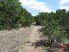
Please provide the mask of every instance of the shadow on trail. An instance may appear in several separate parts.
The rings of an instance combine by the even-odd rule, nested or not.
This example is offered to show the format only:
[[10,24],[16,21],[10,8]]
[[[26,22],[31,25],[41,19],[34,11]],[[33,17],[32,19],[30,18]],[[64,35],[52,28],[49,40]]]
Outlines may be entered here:
[[32,42],[32,46],[35,46],[35,50],[37,47],[46,47],[47,52],[53,52],[60,51],[58,50],[62,47],[57,43],[54,44],[53,42],[53,44],[49,43],[49,40],[40,40],[40,41],[33,43]]

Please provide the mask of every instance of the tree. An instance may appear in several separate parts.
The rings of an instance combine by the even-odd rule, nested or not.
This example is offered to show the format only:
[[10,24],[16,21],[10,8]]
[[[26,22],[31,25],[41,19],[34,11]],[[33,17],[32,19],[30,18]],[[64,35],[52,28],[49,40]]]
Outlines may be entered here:
[[43,25],[43,21],[44,22],[47,20],[48,16],[48,12],[44,12],[46,13],[43,12],[39,13],[35,18],[37,26],[38,25]]
[[45,12],[39,13],[40,14],[36,16],[36,22],[39,24],[43,24],[44,28],[43,26],[42,31],[44,35],[48,35],[50,44],[52,41],[53,40],[57,39],[58,36],[62,39],[69,37],[69,12],[68,12],[64,9],[58,9],[60,10],[56,10],[56,14],[55,12],[51,12],[49,13]]
[[[32,22],[31,18],[32,20],[32,17],[31,13],[28,12],[25,8],[21,8],[21,15],[20,13],[21,17],[20,20],[21,18],[21,22],[19,22],[23,25],[21,26],[30,26]],[[22,22],[22,20],[23,20],[23,21]]]
[[20,23],[22,27],[23,26],[28,26],[29,25],[30,26],[32,22],[31,21],[31,17],[32,17],[31,13],[29,13],[26,9],[22,7],[19,1],[20,0],[0,0],[0,29],[7,29],[18,28]]

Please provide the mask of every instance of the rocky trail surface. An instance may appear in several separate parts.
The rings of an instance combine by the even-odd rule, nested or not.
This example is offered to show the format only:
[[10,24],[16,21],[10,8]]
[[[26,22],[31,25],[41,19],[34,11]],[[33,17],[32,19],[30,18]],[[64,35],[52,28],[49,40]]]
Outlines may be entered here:
[[40,38],[42,33],[37,30],[41,29],[41,26],[34,26],[32,25],[31,27],[23,28],[24,27],[14,30],[16,29],[12,30],[8,31],[10,30],[6,30],[0,31],[0,52],[45,52],[47,51],[43,49],[45,48],[39,47],[35,48],[35,46],[32,46],[32,43],[36,42],[42,39]]

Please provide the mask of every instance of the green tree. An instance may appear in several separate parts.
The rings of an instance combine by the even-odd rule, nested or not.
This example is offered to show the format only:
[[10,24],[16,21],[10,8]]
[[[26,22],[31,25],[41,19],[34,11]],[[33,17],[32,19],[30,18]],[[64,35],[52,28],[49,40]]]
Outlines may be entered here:
[[30,14],[26,9],[22,7],[19,1],[20,0],[1,0],[0,3],[0,29],[7,29],[18,28],[20,23],[22,27],[23,26],[30,26],[32,22],[31,18],[32,18],[31,12]]
[[49,40],[51,44],[52,40],[55,40],[59,35],[61,39],[63,39],[69,37],[69,12],[68,12],[64,9],[58,9],[60,10],[56,10],[56,14],[55,12],[49,12],[51,13],[46,12],[38,13],[40,14],[36,16],[36,23],[40,25],[43,24],[44,28],[43,26],[42,31],[44,35],[48,35],[50,39]]

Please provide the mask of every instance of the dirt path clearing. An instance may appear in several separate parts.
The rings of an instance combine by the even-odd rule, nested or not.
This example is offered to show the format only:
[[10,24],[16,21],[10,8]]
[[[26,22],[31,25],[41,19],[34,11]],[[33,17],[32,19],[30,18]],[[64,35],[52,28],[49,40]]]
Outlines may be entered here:
[[42,49],[45,49],[41,47],[37,47],[36,50],[34,46],[31,46],[31,43],[33,43],[41,39],[41,37],[40,39],[41,33],[37,30],[41,29],[41,26],[34,26],[32,25],[31,27],[23,28],[24,27],[17,29],[19,30],[13,29],[15,30],[9,30],[11,31],[7,30],[0,31],[0,52],[46,52],[46,51]]
[[[33,26],[34,29],[33,30],[31,34],[30,41],[33,43],[38,41],[41,40],[40,35],[41,37],[41,32],[37,31],[42,28],[40,27],[42,26]],[[39,47],[35,48],[35,46],[28,46],[28,48],[29,52],[45,52],[47,51],[43,49],[45,48]]]
[[[47,49],[50,47],[45,48],[47,47],[43,48],[45,47],[40,47],[40,46],[36,48],[34,47],[36,46],[32,46],[32,42],[33,43],[37,42],[41,40],[45,40],[49,38],[47,37],[42,37],[42,33],[38,30],[41,29],[41,26],[32,26],[32,32],[29,37],[29,39],[28,37],[29,41],[25,43],[28,43],[24,45],[22,43],[21,48],[19,52],[47,52]],[[57,49],[55,52],[58,51]]]
[[35,42],[41,39],[40,36],[41,34],[42,33],[37,30],[41,29],[41,26],[33,26],[34,29],[33,30],[31,34],[30,40],[32,41],[30,42]]

